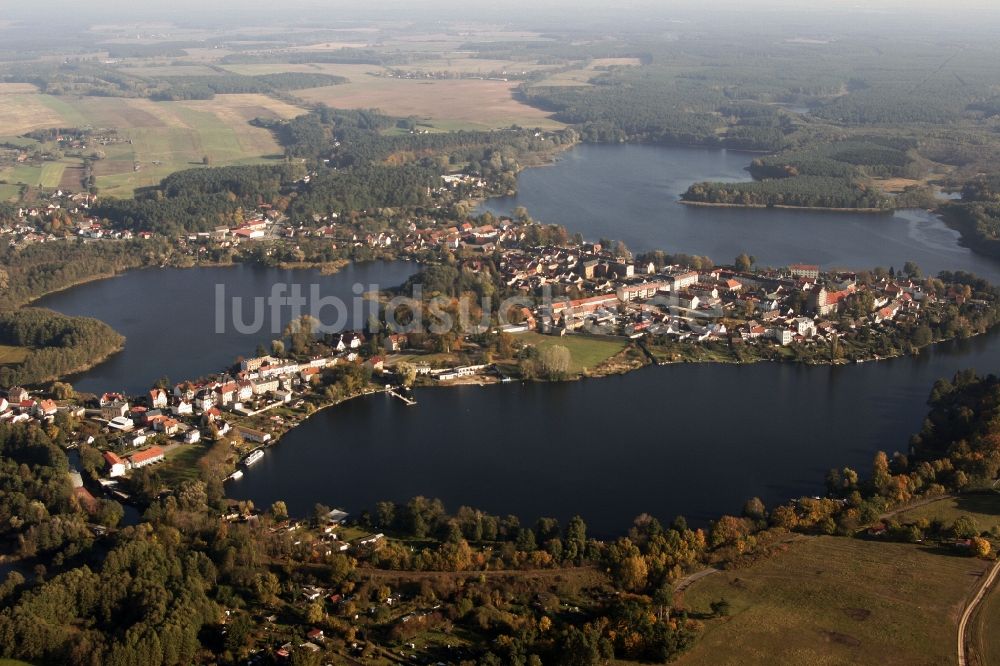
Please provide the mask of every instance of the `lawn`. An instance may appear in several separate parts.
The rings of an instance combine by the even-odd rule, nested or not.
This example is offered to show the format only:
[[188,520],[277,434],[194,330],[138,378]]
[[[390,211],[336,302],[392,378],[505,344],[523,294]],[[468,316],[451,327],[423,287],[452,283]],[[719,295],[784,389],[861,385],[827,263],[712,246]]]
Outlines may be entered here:
[[692,650],[675,663],[687,666],[701,664],[728,665],[792,663],[819,666],[870,664],[941,664],[954,663],[958,616],[988,565],[985,561],[938,553],[919,545],[877,542],[836,537],[815,537],[791,543],[786,552],[773,556],[745,570],[727,571],[698,580],[684,595],[683,603],[692,612],[708,612],[711,601],[725,598],[731,605],[730,617],[709,620]]
[[209,451],[210,443],[199,443],[193,444],[186,444],[178,446],[167,451],[164,461],[156,466],[156,470],[163,482],[174,489],[184,481],[197,480],[199,475],[198,461]]
[[16,346],[0,345],[0,366],[5,365],[12,365],[22,363],[27,356],[30,350],[26,347]]
[[525,344],[533,345],[540,349],[556,345],[560,345],[569,349],[572,359],[570,371],[575,374],[594,368],[603,362],[622,351],[626,345],[624,341],[604,338],[594,338],[581,335],[550,336],[530,332],[515,335],[515,339]]
[[513,124],[529,127],[559,128],[561,124],[549,118],[547,112],[531,107],[516,100],[512,94],[517,82],[454,79],[450,80],[406,80],[360,74],[346,84],[301,90],[294,93],[299,97],[310,102],[321,102],[333,107],[346,108],[376,108],[391,115],[402,116],[414,116],[431,124],[438,129],[488,129],[508,127]]
[[996,527],[1000,527],[1000,493],[988,492],[984,493],[967,494],[953,498],[945,499],[900,513],[895,518],[902,523],[911,523],[923,518],[930,521],[939,520],[946,525],[952,525],[960,516],[967,515],[973,518],[981,531],[989,531]]

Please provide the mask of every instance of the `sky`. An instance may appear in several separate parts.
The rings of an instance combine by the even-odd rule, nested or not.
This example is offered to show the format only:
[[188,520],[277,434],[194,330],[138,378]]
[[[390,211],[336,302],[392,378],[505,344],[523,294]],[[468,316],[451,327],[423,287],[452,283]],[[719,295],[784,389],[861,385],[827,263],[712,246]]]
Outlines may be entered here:
[[147,22],[170,22],[189,27],[204,27],[293,24],[328,25],[363,20],[399,20],[426,23],[462,20],[507,24],[523,28],[533,22],[545,29],[659,29],[672,23],[692,22],[704,26],[725,22],[738,27],[741,16],[749,20],[850,30],[852,25],[889,31],[916,25],[933,31],[937,25],[956,31],[967,25],[979,31],[995,28],[1000,35],[1000,0],[861,0],[373,0],[87,0],[44,0],[33,2],[0,0],[0,20],[126,25]]
[[2,14],[22,16],[28,14],[53,16],[56,11],[70,13],[91,12],[125,17],[151,14],[182,16],[186,14],[236,14],[265,11],[291,15],[296,12],[323,13],[334,10],[357,16],[398,12],[414,15],[423,13],[459,15],[476,12],[521,15],[522,8],[532,8],[537,11],[564,10],[572,14],[597,13],[665,13],[695,9],[708,12],[719,11],[774,9],[825,12],[832,10],[880,10],[931,11],[935,13],[948,13],[976,10],[1000,11],[996,0],[954,0],[945,4],[938,0],[628,0],[613,2],[598,0],[477,0],[285,0],[278,2],[271,0],[91,0],[85,3],[74,0],[47,0],[31,3],[14,0],[0,0],[0,5],[6,5]]

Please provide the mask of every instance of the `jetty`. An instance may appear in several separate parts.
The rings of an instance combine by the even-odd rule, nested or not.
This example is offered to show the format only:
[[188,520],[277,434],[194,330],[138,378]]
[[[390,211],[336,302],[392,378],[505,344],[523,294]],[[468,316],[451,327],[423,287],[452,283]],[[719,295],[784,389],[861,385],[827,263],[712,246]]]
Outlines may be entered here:
[[388,387],[385,390],[386,393],[397,398],[401,400],[408,406],[413,406],[417,404],[416,400],[407,397],[403,395],[394,389],[394,388]]

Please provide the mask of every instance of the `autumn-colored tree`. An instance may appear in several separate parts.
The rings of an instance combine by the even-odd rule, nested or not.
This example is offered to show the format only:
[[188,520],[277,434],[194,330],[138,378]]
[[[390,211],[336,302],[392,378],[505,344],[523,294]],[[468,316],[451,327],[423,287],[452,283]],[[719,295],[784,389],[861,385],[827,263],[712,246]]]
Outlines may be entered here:
[[986,539],[978,536],[971,539],[971,545],[973,554],[977,557],[982,558],[986,558],[990,556],[992,552],[992,544]]
[[636,592],[642,590],[646,585],[648,574],[648,568],[645,560],[641,555],[637,554],[627,558],[622,562],[619,574],[621,584],[625,589]]
[[879,451],[874,458],[873,467],[872,483],[877,493],[883,496],[887,496],[891,491],[892,479],[887,455],[884,451]]

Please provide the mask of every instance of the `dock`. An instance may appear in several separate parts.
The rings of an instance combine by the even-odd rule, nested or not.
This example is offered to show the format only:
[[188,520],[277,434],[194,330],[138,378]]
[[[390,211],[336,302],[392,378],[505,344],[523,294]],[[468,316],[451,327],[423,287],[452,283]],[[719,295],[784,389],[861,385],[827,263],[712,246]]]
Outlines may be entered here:
[[385,390],[388,394],[397,398],[401,400],[408,406],[413,406],[417,404],[416,400],[407,397],[396,391],[395,389],[387,387]]

